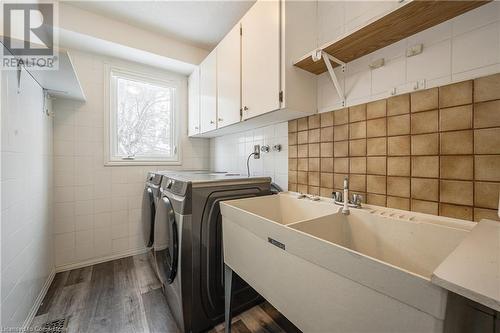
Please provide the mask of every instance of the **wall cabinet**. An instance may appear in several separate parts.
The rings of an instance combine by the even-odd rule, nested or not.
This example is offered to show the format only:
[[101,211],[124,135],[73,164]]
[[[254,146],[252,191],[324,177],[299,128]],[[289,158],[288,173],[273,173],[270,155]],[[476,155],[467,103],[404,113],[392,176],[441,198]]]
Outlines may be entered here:
[[217,47],[217,127],[220,128],[236,123],[240,121],[241,95],[241,72],[240,49],[241,45],[240,36],[240,24],[237,24],[226,36]]
[[213,50],[199,66],[200,70],[200,125],[201,133],[203,133],[217,129],[216,117],[217,119],[217,81],[216,79],[217,75],[216,71],[217,65],[216,50]]
[[189,77],[188,80],[188,124],[189,122],[188,131],[188,135],[193,136],[201,133],[200,126],[200,70],[198,66]]
[[200,64],[200,91],[201,133],[194,136],[211,137],[229,134],[305,116],[317,112],[316,103],[316,76],[293,66],[294,61],[308,51],[316,47],[316,3],[311,1],[292,1],[284,0],[278,1],[258,0],[209,56]]

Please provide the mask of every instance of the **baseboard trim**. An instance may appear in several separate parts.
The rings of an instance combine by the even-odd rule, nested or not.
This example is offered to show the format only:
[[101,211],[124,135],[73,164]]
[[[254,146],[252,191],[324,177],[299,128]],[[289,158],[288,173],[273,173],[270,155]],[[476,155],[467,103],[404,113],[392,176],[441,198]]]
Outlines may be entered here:
[[143,249],[138,249],[126,251],[103,257],[95,258],[88,260],[76,263],[68,264],[59,266],[55,268],[56,273],[62,272],[75,269],[86,267],[105,262],[123,258],[144,253],[145,253],[149,250],[146,248],[141,248]]
[[21,332],[28,332],[30,326],[39,308],[42,303],[45,296],[55,276],[56,272],[55,268],[52,268],[52,269],[48,277],[38,295],[28,315],[23,324]]

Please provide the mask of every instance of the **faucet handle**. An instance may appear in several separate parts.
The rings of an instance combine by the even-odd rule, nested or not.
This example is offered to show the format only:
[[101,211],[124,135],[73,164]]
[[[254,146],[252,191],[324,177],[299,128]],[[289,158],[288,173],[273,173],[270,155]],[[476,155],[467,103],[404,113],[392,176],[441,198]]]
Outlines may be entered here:
[[343,193],[340,191],[335,191],[333,192],[332,193],[332,198],[337,202],[343,202]]
[[352,197],[352,203],[358,207],[361,207],[361,204],[363,200],[363,196],[360,194],[353,194]]

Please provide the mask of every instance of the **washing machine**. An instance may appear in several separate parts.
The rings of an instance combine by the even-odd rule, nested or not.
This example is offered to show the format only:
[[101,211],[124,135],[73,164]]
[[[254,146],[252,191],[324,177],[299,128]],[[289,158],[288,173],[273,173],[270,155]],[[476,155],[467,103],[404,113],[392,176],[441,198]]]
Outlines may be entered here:
[[148,172],[146,179],[144,193],[143,191],[142,206],[142,217],[141,215],[144,244],[145,248],[150,248],[153,246],[154,238],[154,222],[155,220],[157,203],[160,198],[160,185],[162,177],[162,174],[158,172]]
[[[181,173],[163,176],[160,188],[161,196],[158,202],[155,226],[154,257],[166,299],[179,328],[183,332],[203,332],[213,327],[224,320],[224,286],[222,236],[222,218],[219,205],[221,201],[266,195],[271,195],[271,179],[267,177],[249,177],[232,174],[200,173]],[[233,281],[233,309],[235,313],[241,312],[261,302],[261,296],[240,278],[236,276]]]

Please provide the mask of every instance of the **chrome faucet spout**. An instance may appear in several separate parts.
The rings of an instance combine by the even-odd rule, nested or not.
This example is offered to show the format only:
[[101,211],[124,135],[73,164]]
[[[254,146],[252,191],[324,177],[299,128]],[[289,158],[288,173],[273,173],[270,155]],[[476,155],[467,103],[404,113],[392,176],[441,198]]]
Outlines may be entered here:
[[344,187],[343,189],[344,191],[344,196],[343,194],[344,199],[343,202],[343,206],[342,213],[345,215],[349,215],[350,213],[349,208],[349,204],[348,200],[349,196],[348,197],[349,187],[349,180],[348,176],[346,176],[343,183]]

